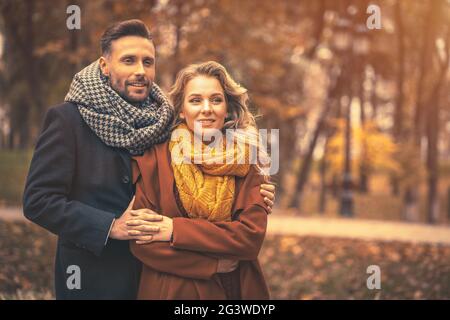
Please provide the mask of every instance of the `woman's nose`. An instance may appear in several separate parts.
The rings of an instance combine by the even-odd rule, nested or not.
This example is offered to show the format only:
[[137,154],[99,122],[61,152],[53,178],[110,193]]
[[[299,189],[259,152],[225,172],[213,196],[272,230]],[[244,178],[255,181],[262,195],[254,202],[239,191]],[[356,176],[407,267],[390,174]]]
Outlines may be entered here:
[[210,105],[209,100],[205,99],[202,106],[202,112],[206,113],[211,112],[212,109],[211,109]]

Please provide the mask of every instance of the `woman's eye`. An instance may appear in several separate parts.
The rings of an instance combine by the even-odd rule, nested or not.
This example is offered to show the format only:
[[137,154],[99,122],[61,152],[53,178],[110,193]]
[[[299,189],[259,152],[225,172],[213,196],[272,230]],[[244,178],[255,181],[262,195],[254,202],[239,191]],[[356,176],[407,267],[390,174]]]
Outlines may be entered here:
[[192,99],[188,102],[193,103],[200,103],[201,102],[200,99],[199,99],[195,98],[197,99]]
[[223,100],[220,98],[215,98],[214,100],[213,98],[213,103],[218,104],[222,103]]

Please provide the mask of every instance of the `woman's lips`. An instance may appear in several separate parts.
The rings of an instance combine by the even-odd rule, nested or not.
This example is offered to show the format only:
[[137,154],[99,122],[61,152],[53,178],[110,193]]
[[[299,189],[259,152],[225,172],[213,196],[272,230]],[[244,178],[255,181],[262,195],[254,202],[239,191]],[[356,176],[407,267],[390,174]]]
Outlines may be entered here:
[[202,120],[197,120],[197,122],[201,123],[203,127],[207,126],[211,126],[215,121],[214,119],[204,119]]

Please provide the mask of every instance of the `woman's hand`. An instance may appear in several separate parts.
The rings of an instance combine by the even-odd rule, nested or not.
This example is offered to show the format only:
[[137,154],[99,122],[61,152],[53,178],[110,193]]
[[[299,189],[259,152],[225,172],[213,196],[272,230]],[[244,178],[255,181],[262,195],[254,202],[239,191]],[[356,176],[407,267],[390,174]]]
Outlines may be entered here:
[[264,201],[268,208],[268,211],[271,212],[274,204],[275,196],[275,186],[272,184],[261,184],[260,189],[261,187],[260,192],[263,197],[264,197]]
[[[146,225],[142,225],[142,220],[146,220],[146,215],[134,211],[130,214],[134,217],[126,222],[129,227],[129,234],[133,236],[144,236],[145,240],[136,241],[136,244],[147,244],[156,241],[165,241],[167,242],[171,240],[173,229],[173,222],[171,218],[163,216],[161,221],[148,222]],[[156,229],[160,231],[153,234],[148,234],[148,229]]]

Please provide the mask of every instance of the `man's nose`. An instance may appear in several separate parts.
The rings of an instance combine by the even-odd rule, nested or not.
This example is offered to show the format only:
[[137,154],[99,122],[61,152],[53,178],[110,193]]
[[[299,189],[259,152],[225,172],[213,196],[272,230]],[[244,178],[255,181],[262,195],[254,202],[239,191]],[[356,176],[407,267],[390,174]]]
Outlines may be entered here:
[[137,75],[143,75],[145,74],[145,70],[143,65],[142,63],[138,63],[136,68],[135,73]]

